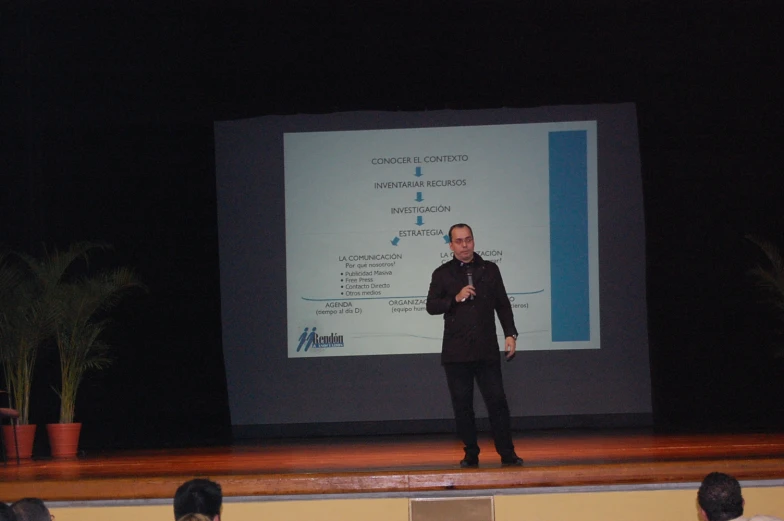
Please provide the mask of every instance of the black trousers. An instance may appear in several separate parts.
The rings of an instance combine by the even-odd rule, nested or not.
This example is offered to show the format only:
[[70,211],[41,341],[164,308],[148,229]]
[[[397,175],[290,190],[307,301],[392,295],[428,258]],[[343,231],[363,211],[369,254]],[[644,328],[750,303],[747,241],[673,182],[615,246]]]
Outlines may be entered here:
[[512,441],[510,415],[508,404],[503,386],[500,357],[493,361],[481,361],[443,364],[445,371],[456,421],[458,435],[464,444],[467,456],[477,456],[479,452],[473,402],[474,380],[478,386],[487,408],[496,450],[504,458],[511,458],[515,456],[515,449]]

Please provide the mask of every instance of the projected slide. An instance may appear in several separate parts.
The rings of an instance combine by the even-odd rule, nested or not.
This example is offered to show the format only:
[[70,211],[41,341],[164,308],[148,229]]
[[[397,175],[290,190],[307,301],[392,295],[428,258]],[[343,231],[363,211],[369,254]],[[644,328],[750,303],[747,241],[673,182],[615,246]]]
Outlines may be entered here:
[[554,123],[415,129],[288,133],[284,137],[288,330],[288,357],[344,356],[441,352],[443,318],[426,314],[425,301],[432,270],[453,257],[447,243],[450,225],[465,222],[473,227],[477,254],[500,265],[519,331],[518,350],[599,349],[599,316],[596,124],[592,121]]
[[511,413],[518,428],[553,428],[573,425],[576,417],[585,425],[618,425],[618,417],[636,426],[652,420],[646,298],[645,225],[636,111],[633,104],[467,110],[337,112],[328,114],[272,115],[215,123],[216,187],[220,249],[222,338],[233,433],[240,437],[375,433],[453,432],[453,413],[440,360],[444,317],[429,315],[424,308],[432,272],[452,257],[445,237],[451,224],[465,222],[473,227],[477,254],[498,264],[513,308],[521,356],[501,366]]

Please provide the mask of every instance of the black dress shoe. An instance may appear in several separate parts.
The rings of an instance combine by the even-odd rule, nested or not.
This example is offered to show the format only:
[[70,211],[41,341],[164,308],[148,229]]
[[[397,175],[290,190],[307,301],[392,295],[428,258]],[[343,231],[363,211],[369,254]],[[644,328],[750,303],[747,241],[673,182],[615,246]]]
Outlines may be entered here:
[[474,457],[466,457],[460,461],[460,467],[463,468],[478,468],[478,464],[479,464],[478,458]]
[[523,459],[517,456],[515,456],[511,458],[502,459],[501,464],[502,462],[502,466],[506,467],[513,466],[523,466],[524,461],[523,460]]

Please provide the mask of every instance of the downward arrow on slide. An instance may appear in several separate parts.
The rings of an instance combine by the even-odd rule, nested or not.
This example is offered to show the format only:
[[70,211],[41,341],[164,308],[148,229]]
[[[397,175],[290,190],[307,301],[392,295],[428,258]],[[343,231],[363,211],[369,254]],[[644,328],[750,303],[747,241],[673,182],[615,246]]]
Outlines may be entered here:
[[423,201],[422,192],[417,192],[416,198],[414,199],[418,202],[422,202]]
[[414,175],[417,177],[421,177],[423,175],[421,171],[421,167],[416,167],[416,171]]
[[391,244],[396,247],[400,240],[399,237],[395,237],[391,242]]
[[424,224],[422,216],[418,216],[416,221],[416,225],[418,226],[422,226]]
[[445,243],[449,244],[450,243],[450,239],[449,235],[445,235],[443,236]]

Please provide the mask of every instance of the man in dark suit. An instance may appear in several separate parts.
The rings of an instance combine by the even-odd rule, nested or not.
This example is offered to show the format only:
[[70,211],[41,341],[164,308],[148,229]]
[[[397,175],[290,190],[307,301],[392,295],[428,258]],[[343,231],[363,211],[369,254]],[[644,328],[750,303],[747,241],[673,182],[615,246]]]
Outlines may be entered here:
[[515,354],[517,333],[514,322],[512,309],[497,264],[483,260],[475,251],[472,228],[462,223],[450,227],[449,236],[453,259],[436,269],[432,275],[426,306],[431,315],[444,314],[444,334],[442,346],[442,359],[456,420],[458,434],[464,444],[465,456],[460,465],[464,468],[477,468],[479,451],[473,405],[474,380],[476,381],[487,408],[496,449],[501,457],[502,466],[520,466],[524,461],[516,455],[512,440],[509,409],[503,386],[498,340],[496,336],[495,317],[497,312],[505,338],[505,358],[510,361]]

